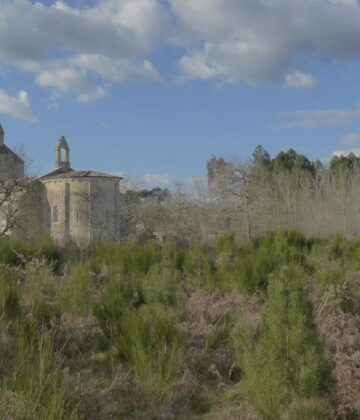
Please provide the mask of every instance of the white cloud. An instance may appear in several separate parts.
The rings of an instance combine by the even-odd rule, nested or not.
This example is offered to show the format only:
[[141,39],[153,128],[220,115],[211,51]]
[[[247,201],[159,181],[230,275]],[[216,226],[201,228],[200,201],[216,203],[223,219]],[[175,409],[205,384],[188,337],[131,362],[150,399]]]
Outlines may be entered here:
[[314,78],[303,73],[296,65],[295,59],[298,53],[310,55],[322,59],[356,60],[360,58],[360,8],[355,1],[330,2],[323,0],[303,0],[299,1],[279,0],[266,1],[258,0],[170,0],[174,12],[182,28],[179,34],[178,42],[188,46],[188,50],[180,60],[179,65],[185,77],[226,82],[244,82],[252,84],[269,83],[281,83],[285,80],[286,85],[294,87],[311,87],[315,85]]
[[105,80],[111,82],[121,82],[132,77],[138,77],[161,80],[161,76],[150,61],[146,59],[139,63],[128,59],[111,59],[108,57],[98,54],[81,54],[67,61],[68,65],[70,66],[86,72],[91,71],[98,74]]
[[50,90],[57,95],[73,94],[79,102],[102,98],[113,83],[119,83],[134,77],[162,79],[149,58],[156,48],[174,44],[183,49],[178,64],[182,79],[198,79],[223,83],[237,83],[242,82],[254,85],[265,83],[276,83],[295,88],[313,88],[317,80],[298,66],[295,58],[299,56],[311,56],[321,60],[360,60],[360,8],[357,0],[250,0],[103,0],[74,2],[59,0],[48,5],[43,2],[26,0],[0,0],[1,6],[0,23],[0,66],[14,66],[34,74],[34,78],[39,85]]
[[25,67],[36,75],[35,80],[39,86],[52,88],[57,97],[63,94],[70,93],[74,94],[79,102],[88,102],[92,100],[100,99],[108,93],[105,85],[99,85],[97,80],[100,76],[104,83],[110,83],[121,82],[133,77],[157,80],[161,80],[161,77],[149,60],[145,60],[139,63],[136,63],[128,59],[114,59],[98,54],[81,54],[68,59],[59,59],[49,60],[40,65],[26,62]]
[[293,71],[295,72],[289,73],[285,76],[285,79],[284,83],[286,87],[297,88],[311,88],[315,86],[316,84],[316,80],[314,76],[310,74],[303,73],[299,71]]
[[150,189],[154,188],[159,187],[164,189],[167,188],[171,189],[176,184],[176,180],[170,176],[166,174],[146,174],[139,177],[133,178],[127,178],[123,172],[114,173],[114,174],[123,178],[121,182],[120,187],[121,191],[124,192],[128,190],[135,190]]
[[121,190],[124,192],[128,190],[137,190],[146,189],[150,190],[154,188],[158,187],[172,191],[178,191],[194,196],[199,193],[199,189],[204,188],[206,189],[206,177],[182,177],[178,178],[165,174],[147,174],[134,178],[128,179],[124,173],[117,173],[115,174],[124,178],[124,179],[121,183]]
[[168,175],[164,174],[145,174],[145,175],[141,177],[139,181],[143,186],[144,188],[148,188],[148,189],[156,187],[165,188],[167,188],[174,185],[175,182],[173,178]]
[[37,121],[36,115],[31,105],[29,97],[27,92],[21,89],[16,96],[12,96],[8,94],[3,90],[0,90],[0,113],[3,113],[9,115],[14,118],[22,120],[33,122]]
[[360,133],[350,133],[342,138],[340,141],[340,145],[345,146],[345,148],[338,150],[332,152],[331,155],[326,158],[322,160],[327,163],[335,156],[341,157],[342,156],[347,156],[351,153],[355,154],[356,156],[360,157]]
[[85,102],[103,97],[106,93],[109,84],[121,82],[133,77],[161,80],[159,74],[147,57],[168,26],[168,16],[160,2],[156,0],[100,0],[95,4],[80,8],[70,5],[64,1],[57,1],[48,6],[38,2],[33,3],[28,0],[0,0],[1,5],[0,24],[0,65],[14,66],[34,74],[36,83],[43,87],[51,89],[55,95],[74,94],[79,102]]
[[351,153],[355,154],[356,156],[360,156],[360,148],[348,148],[350,149],[335,151],[332,153],[332,157],[336,156],[340,157],[343,156],[347,156]]
[[52,65],[39,71],[36,77],[36,82],[39,86],[52,88],[56,96],[66,93],[75,93],[79,102],[88,102],[91,100],[99,99],[106,95],[105,89],[101,86],[97,86],[91,83],[85,72],[79,70],[68,65],[58,66],[52,63]]
[[358,0],[329,0],[330,3],[334,5],[338,5],[353,6],[357,6],[358,4]]
[[291,121],[281,124],[281,128],[309,128],[323,126],[336,125],[360,121],[360,105],[356,105],[355,109],[327,109],[310,111],[308,110],[303,110],[290,112],[283,115],[290,119]]
[[360,146],[360,133],[350,133],[341,139],[340,143],[345,146]]

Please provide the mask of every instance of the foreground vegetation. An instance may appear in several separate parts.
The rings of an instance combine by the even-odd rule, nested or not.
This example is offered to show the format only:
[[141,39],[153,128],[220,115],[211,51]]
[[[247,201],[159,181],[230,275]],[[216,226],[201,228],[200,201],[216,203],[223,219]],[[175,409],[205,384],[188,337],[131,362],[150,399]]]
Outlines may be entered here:
[[4,419],[106,419],[115,418],[296,419],[359,418],[360,381],[357,372],[360,351],[360,274],[360,241],[349,241],[342,237],[307,239],[297,232],[278,230],[258,238],[245,246],[238,244],[230,234],[211,245],[194,241],[188,245],[166,242],[161,245],[154,242],[140,243],[134,240],[118,244],[103,244],[67,258],[51,242],[32,247],[3,238],[0,243],[0,366],[1,376],[0,411]]

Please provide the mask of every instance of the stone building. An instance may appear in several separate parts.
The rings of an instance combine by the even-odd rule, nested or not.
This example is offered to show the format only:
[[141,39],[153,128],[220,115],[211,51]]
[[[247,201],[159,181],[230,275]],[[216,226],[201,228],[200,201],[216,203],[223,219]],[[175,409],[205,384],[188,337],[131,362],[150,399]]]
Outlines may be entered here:
[[22,159],[15,153],[9,148],[5,145],[4,140],[5,133],[0,123],[0,181],[6,181],[10,179],[20,179],[24,177],[24,160]]
[[[119,176],[88,170],[74,170],[70,164],[70,149],[64,137],[61,137],[56,145],[55,154],[55,170],[30,181],[24,186],[17,225],[13,231],[17,236],[21,236],[29,240],[36,240],[42,237],[50,236],[59,244],[66,244],[73,243],[81,247],[97,241],[118,239],[119,233],[118,219],[119,211]],[[3,144],[4,134],[2,134],[2,144],[0,144],[0,176],[11,178],[13,172],[17,178],[24,178],[24,162],[13,152]]]

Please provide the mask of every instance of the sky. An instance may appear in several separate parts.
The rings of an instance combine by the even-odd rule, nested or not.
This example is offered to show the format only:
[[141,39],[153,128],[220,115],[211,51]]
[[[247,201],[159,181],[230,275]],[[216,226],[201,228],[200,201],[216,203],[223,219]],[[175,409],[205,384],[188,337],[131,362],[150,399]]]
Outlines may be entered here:
[[327,159],[334,154],[353,152],[360,154],[360,5],[357,0],[69,0],[58,1],[0,0],[0,122],[6,134],[5,141],[9,147],[24,151],[31,164],[31,173],[40,174],[53,169],[56,140],[63,134],[68,139],[72,167],[120,174],[145,186],[169,187],[176,179],[182,182],[206,175],[206,160],[212,155],[248,160],[259,143],[273,155],[290,147],[313,159]]

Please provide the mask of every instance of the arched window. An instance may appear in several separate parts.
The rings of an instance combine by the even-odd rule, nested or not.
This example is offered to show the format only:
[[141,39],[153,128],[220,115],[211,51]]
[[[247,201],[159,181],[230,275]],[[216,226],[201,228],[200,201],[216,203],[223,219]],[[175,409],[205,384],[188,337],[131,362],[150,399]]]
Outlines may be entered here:
[[53,205],[53,210],[52,215],[53,223],[57,223],[59,219],[59,214],[58,207],[56,204],[54,207]]

